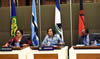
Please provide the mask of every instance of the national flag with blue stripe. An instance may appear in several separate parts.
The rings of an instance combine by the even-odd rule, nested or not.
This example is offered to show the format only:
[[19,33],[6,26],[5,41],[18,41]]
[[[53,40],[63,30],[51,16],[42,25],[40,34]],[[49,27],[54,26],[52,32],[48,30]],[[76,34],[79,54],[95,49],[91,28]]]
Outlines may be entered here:
[[60,9],[59,0],[56,0],[56,4],[55,11],[55,29],[57,34],[61,34],[60,35],[62,39],[63,40],[64,40],[63,36],[63,32],[62,27],[61,18]]
[[38,33],[38,29],[37,18],[36,11],[35,0],[32,0],[32,12],[31,23],[32,35],[32,40],[33,46],[39,46],[39,42]]
[[11,34],[11,38],[15,36],[16,35],[16,31],[18,28],[16,16],[16,10],[14,0],[12,0],[12,4],[11,13],[11,20],[10,25],[11,29],[10,34]]

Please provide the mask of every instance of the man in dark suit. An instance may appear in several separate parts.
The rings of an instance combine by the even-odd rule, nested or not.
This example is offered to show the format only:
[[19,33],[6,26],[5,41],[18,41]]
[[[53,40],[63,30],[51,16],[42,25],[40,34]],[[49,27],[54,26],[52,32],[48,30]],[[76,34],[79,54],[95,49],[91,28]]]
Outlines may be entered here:
[[78,43],[78,44],[82,44],[86,46],[90,45],[91,44],[90,35],[88,29],[83,29],[82,32],[82,36],[79,38]]

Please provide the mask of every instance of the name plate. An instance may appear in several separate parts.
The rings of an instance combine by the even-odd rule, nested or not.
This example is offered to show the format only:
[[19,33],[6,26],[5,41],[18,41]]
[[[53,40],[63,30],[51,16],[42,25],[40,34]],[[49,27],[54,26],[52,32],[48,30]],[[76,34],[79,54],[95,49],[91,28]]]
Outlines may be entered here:
[[100,46],[100,42],[99,44],[96,44],[96,46]]
[[44,47],[39,47],[38,51],[39,50],[42,51],[53,50],[54,50],[54,47],[52,46],[42,46]]
[[0,47],[0,51],[12,51],[12,48],[10,47]]

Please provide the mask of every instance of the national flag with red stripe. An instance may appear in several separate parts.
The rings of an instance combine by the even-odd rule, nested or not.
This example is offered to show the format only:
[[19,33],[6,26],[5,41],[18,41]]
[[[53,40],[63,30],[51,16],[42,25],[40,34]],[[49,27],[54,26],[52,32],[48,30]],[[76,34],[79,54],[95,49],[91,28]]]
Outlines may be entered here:
[[84,15],[83,4],[83,0],[80,0],[80,8],[79,21],[79,36],[83,35],[82,34],[82,30],[85,28],[84,21]]

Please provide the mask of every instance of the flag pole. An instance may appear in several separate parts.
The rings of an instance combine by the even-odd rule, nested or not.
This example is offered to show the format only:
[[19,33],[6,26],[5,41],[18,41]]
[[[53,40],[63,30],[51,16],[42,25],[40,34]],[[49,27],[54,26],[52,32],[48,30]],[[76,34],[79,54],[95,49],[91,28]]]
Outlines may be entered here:
[[17,0],[17,6],[19,6],[19,1]]
[[9,0],[9,5],[10,9],[9,7],[10,11],[10,20],[11,18],[11,0]]
[[39,1],[37,0],[36,0],[36,1],[37,6]]
[[70,30],[71,34],[71,46],[73,46],[73,34],[72,31],[73,31],[72,27],[73,29],[72,24],[72,0],[70,0],[70,25],[71,27],[70,28],[71,32]]
[[39,12],[39,26],[40,30],[39,28],[40,32],[40,41],[39,39],[40,42],[40,46],[42,41],[41,38],[41,11],[40,4],[40,0],[38,0],[39,4],[38,2]]
[[[11,4],[11,0],[9,0],[9,4],[10,16],[9,20],[10,18],[10,24],[11,25]],[[10,31],[11,29],[11,27],[12,26],[10,26]],[[10,37],[11,35],[11,31],[10,32]]]
[[62,2],[59,0],[59,4]]

